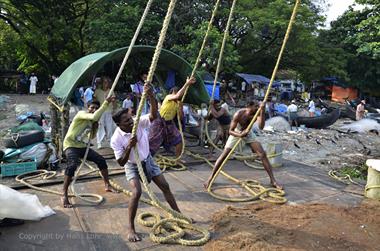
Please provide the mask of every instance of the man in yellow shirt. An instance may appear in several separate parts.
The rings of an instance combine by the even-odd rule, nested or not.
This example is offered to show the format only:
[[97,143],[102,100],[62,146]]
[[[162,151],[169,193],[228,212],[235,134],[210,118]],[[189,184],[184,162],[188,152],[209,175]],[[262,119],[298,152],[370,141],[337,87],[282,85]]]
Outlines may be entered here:
[[[65,171],[62,202],[65,208],[70,208],[73,206],[68,199],[68,189],[77,168],[81,164],[80,158],[84,157],[89,137],[95,138],[98,125],[97,121],[99,120],[104,111],[108,108],[109,104],[115,100],[115,97],[110,97],[105,100],[101,106],[97,100],[89,104],[88,111],[79,111],[71,123],[63,143],[63,147],[67,160],[67,166]],[[90,148],[88,154],[87,159],[95,163],[99,168],[105,183],[105,190],[113,193],[114,191],[109,182],[108,177],[107,163],[102,156]]]
[[[193,77],[187,79],[186,83],[185,83],[179,91],[177,87],[172,88],[170,92],[165,98],[162,104],[160,109],[158,118],[152,122],[150,129],[149,138],[150,151],[153,156],[159,149],[162,144],[167,151],[170,147],[175,146],[175,151],[177,158],[181,153],[182,145],[182,141],[180,133],[174,122],[178,111],[183,115],[181,100],[187,87],[195,83],[196,83],[196,79]],[[179,120],[179,125],[181,122]]]

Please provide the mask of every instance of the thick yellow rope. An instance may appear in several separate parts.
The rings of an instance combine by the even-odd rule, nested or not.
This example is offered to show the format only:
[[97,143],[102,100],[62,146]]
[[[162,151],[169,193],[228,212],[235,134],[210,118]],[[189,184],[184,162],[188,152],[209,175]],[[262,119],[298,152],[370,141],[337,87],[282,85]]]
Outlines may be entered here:
[[[150,189],[141,164],[139,156],[138,149],[134,146],[134,154],[139,174],[142,180],[143,185],[150,198],[155,206],[162,209],[173,218],[170,222],[176,222],[177,226],[180,225],[186,229],[193,230],[194,227],[190,225],[192,221],[191,219],[161,203]],[[185,245],[203,245],[209,240],[210,236],[209,231],[200,229],[197,231],[205,233],[203,237],[197,240],[188,240],[182,239],[181,234],[173,236],[171,238],[159,236],[155,229],[162,229],[166,226],[168,226],[167,220],[161,220],[153,226],[154,232],[151,233],[150,237],[154,242],[163,243],[171,243],[176,242]],[[171,0],[163,24],[160,35],[152,60],[146,82],[149,84],[152,82],[154,74],[156,68],[166,35],[169,24],[176,4],[176,0]],[[146,100],[146,93],[144,90],[137,110],[136,117],[132,131],[132,137],[136,135],[138,126],[142,112],[143,105]],[[174,223],[170,223],[170,229],[176,228]]]
[[[179,106],[177,113],[177,118],[179,126],[180,136],[181,134],[182,145],[181,152],[179,156],[175,158],[171,158],[160,155],[156,155],[155,159],[157,163],[162,169],[164,172],[168,168],[178,171],[187,170],[186,166],[178,162],[182,157],[185,151],[185,140],[183,130],[181,123],[180,112],[181,106]],[[206,32],[204,36],[202,44],[192,70],[191,77],[194,77],[195,73],[199,66],[207,41],[210,32],[216,15],[217,13],[220,2],[220,0],[217,0],[214,7]],[[183,103],[188,92],[189,86],[187,86],[180,102]]]
[[[276,75],[279,65],[289,37],[290,33],[291,32],[293,23],[294,23],[297,11],[300,4],[300,0],[296,0],[293,10],[285,36],[275,65],[265,96],[263,102],[267,102],[266,101],[268,97]],[[211,188],[216,178],[235,150],[236,148],[239,144],[243,138],[239,138],[238,140],[233,147],[213,177],[208,187],[208,191],[212,196],[216,197],[213,193]],[[260,107],[251,121],[248,127],[249,131],[252,127],[258,116],[261,111],[261,107]],[[247,184],[243,184],[246,188],[249,187]],[[223,199],[227,200],[230,198],[225,198]],[[278,189],[279,193],[281,190]],[[219,199],[221,199],[219,195]]]
[[[221,200],[235,202],[246,202],[255,200],[260,199],[269,202],[279,204],[283,204],[287,202],[286,198],[284,198],[285,192],[281,190],[273,188],[266,188],[260,185],[258,181],[249,179],[242,181],[236,178],[221,170],[220,173],[227,178],[231,180],[237,184],[240,185],[248,191],[251,196],[242,198],[229,198],[221,196],[213,192],[209,193],[214,197]],[[213,169],[213,164],[206,158],[198,154],[195,154],[187,150],[187,154],[192,157],[198,159],[205,161]]]

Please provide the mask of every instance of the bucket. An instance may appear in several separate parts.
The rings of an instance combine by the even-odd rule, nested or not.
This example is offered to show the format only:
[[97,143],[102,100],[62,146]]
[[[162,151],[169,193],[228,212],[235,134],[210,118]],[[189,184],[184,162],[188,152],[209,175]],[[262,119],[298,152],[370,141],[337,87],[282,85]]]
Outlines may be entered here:
[[367,160],[366,165],[368,166],[368,170],[367,183],[365,189],[365,197],[373,199],[380,200],[380,160],[370,159],[371,160]]
[[281,167],[283,164],[282,154],[283,148],[281,143],[266,143],[268,144],[264,144],[263,147],[266,152],[267,156],[272,167]]

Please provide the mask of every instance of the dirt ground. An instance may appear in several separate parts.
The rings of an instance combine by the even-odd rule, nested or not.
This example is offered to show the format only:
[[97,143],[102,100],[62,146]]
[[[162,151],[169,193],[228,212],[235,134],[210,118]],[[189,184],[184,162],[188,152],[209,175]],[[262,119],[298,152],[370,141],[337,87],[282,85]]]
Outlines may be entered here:
[[214,215],[212,227],[216,236],[205,246],[205,250],[379,250],[380,240],[380,211],[378,210],[380,203],[374,202],[367,202],[357,207],[345,208],[322,204],[290,205],[277,206],[272,204],[254,204],[241,208],[231,207],[227,207]]

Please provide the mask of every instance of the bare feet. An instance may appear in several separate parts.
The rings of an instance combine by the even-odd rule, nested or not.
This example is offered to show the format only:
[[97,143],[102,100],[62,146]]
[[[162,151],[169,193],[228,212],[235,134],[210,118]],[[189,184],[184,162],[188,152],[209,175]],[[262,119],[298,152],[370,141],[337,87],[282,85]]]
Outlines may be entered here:
[[62,198],[61,196],[61,201],[64,208],[72,208],[73,206],[70,202],[67,196],[63,196]]
[[106,192],[119,193],[119,191],[115,189],[109,184],[108,183],[105,187],[105,190]]
[[283,190],[283,186],[279,185],[276,181],[272,182],[271,183],[273,187],[278,189]]
[[128,239],[128,241],[133,242],[141,241],[141,239],[138,235],[134,230],[130,229],[129,231],[128,229],[128,235],[127,233]]

